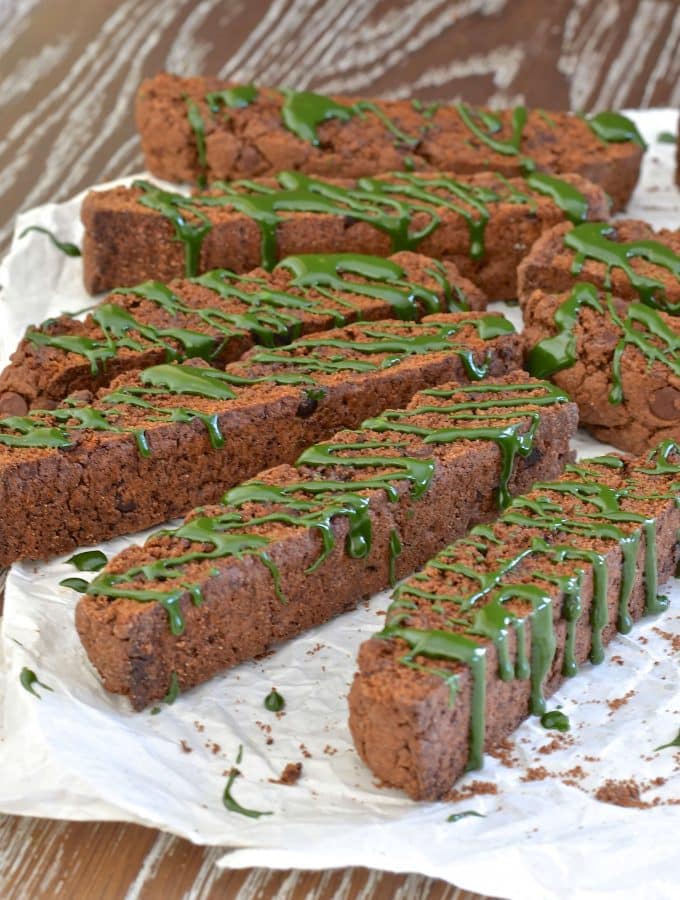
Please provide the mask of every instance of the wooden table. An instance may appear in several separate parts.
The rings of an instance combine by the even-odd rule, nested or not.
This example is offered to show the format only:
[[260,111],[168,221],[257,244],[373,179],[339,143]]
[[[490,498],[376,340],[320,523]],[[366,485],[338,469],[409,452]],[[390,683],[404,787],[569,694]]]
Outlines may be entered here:
[[[328,91],[502,104],[521,102],[551,108],[596,109],[606,107],[680,105],[680,8],[675,0],[383,0],[92,0],[6,0],[0,7],[0,198],[4,215],[0,225],[0,250],[6,250],[16,211],[50,200],[62,200],[89,185],[141,169],[141,158],[132,120],[132,99],[140,79],[164,68],[182,74],[216,73],[223,77]],[[251,897],[320,898],[371,897],[463,898],[477,896],[418,875],[398,876],[360,868],[323,872],[219,871],[213,866],[220,853],[143,827],[103,823],[71,823],[6,816],[0,823],[0,895],[4,898],[178,898]]]

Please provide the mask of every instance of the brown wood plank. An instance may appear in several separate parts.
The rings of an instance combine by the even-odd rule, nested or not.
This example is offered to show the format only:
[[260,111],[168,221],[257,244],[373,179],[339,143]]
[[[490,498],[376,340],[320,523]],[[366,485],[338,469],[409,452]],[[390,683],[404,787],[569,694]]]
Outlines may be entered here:
[[161,897],[165,900],[215,900],[226,897],[259,900],[275,897],[279,900],[336,900],[347,898],[442,900],[477,900],[481,895],[461,891],[442,881],[418,875],[399,875],[361,868],[340,869],[323,872],[257,869],[221,870],[214,865],[224,852],[221,848],[201,848],[181,839],[138,826],[115,823],[79,823],[5,816],[0,821],[0,895],[5,900],[51,900],[55,897],[107,900],[154,900]]

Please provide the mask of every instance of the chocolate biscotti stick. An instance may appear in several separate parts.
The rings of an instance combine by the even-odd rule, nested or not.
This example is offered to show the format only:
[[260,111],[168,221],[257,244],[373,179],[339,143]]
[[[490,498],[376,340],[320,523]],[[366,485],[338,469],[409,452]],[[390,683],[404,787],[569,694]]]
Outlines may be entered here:
[[587,281],[613,293],[622,300],[641,302],[671,314],[680,314],[680,230],[663,229],[657,232],[646,222],[634,220],[621,220],[613,222],[582,223],[572,228],[568,222],[557,225],[538,239],[518,268],[518,296],[522,304],[525,321],[530,325],[532,313],[528,298],[537,289],[557,293],[570,290],[577,281]]
[[518,372],[468,386],[447,385],[419,393],[404,410],[392,410],[304,451],[295,464],[271,469],[225,494],[223,505],[196,510],[178,529],[157,533],[142,547],[133,547],[116,556],[89,586],[88,595],[77,605],[76,622],[83,645],[109,691],[128,695],[135,710],[166,695],[170,683],[187,688],[349,608],[422,564],[431,554],[477,522],[491,519],[512,494],[528,488],[535,479],[557,475],[570,455],[569,440],[577,427],[576,409],[558,389]]
[[286,168],[323,176],[359,177],[391,170],[446,170],[464,173],[494,170],[511,177],[531,168],[559,173],[576,172],[603,186],[620,209],[627,201],[637,179],[644,143],[632,122],[617,112],[603,112],[591,117],[517,107],[503,111],[474,108],[462,103],[450,105],[409,100],[372,100],[226,83],[214,78],[186,78],[162,73],[141,83],[137,96],[136,119],[148,171],[170,181],[199,182],[269,175]]
[[530,714],[543,714],[548,696],[585,661],[602,662],[604,645],[618,633],[629,633],[635,618],[664,609],[668,602],[657,590],[673,573],[680,554],[679,530],[680,446],[667,441],[645,456],[631,461],[614,456],[599,457],[571,466],[558,481],[538,483],[528,495],[516,499],[493,525],[474,528],[468,537],[453,543],[398,589],[383,631],[360,647],[359,668],[350,693],[350,726],[359,755],[383,782],[404,789],[413,799],[442,798],[462,773],[483,764],[483,751],[503,740]]
[[580,282],[568,293],[548,293],[538,290],[529,295],[522,304],[527,313],[527,327],[523,335],[528,350],[527,367],[536,377],[549,377],[578,403],[581,424],[601,440],[634,453],[640,453],[666,439],[680,441],[680,319],[638,302],[626,302],[585,282]]
[[501,316],[481,313],[462,313],[428,317],[420,324],[392,321],[355,325],[306,338],[276,350],[253,350],[242,360],[217,370],[201,360],[161,365],[123,376],[88,406],[76,396],[58,409],[0,419],[0,566],[21,558],[40,558],[166,521],[200,504],[216,502],[225,490],[273,464],[293,461],[306,446],[344,427],[351,427],[392,404],[405,404],[418,390],[447,381],[466,382],[511,371],[521,365],[522,345],[511,324]]
[[82,321],[68,315],[50,320],[38,328],[29,329],[0,378],[0,414],[24,415],[29,408],[52,408],[74,391],[95,391],[126,371],[135,371],[163,362],[199,357],[219,367],[240,357],[256,343],[269,347],[286,343],[302,334],[318,332],[357,321],[387,319],[417,320],[430,313],[483,308],[485,299],[479,290],[459,275],[453,263],[444,263],[406,251],[386,259],[356,254],[305,255],[286,258],[270,273],[259,268],[241,277],[225,270],[214,270],[196,278],[163,283],[149,282],[114,292]]
[[166,281],[220,267],[243,273],[260,265],[269,270],[283,257],[297,253],[357,252],[385,256],[404,250],[416,251],[440,260],[450,260],[492,299],[516,297],[516,266],[535,240],[547,229],[561,222],[607,218],[610,205],[603,190],[577,175],[552,176],[541,172],[509,179],[497,174],[466,175],[397,173],[356,180],[321,179],[290,170],[268,179],[215,184],[210,192],[189,197],[161,189],[142,180],[131,187],[89,192],[83,203],[81,216],[85,229],[83,253],[85,287],[92,292],[132,285],[148,279]]

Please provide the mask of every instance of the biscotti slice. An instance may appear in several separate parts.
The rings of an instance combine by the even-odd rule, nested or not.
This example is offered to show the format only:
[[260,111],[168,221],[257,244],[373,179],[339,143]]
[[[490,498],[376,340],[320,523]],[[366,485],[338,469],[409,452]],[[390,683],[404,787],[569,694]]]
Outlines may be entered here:
[[268,175],[287,168],[324,176],[362,177],[394,169],[446,170],[464,173],[495,170],[511,177],[530,167],[559,173],[576,172],[603,186],[619,208],[626,203],[637,180],[644,144],[633,122],[616,112],[603,112],[591,117],[517,107],[494,111],[457,104],[422,103],[418,100],[373,100],[233,84],[213,78],[183,78],[163,73],[142,82],[136,97],[136,118],[147,169],[166,180],[197,182]]
[[53,408],[73,391],[94,391],[106,385],[123,372],[139,370],[163,362],[199,357],[219,367],[240,357],[256,343],[271,347],[283,344],[303,334],[317,332],[358,321],[386,319],[419,320],[425,314],[484,307],[484,297],[476,287],[460,276],[452,263],[444,263],[406,251],[386,259],[356,254],[301,255],[284,259],[271,273],[257,269],[242,277],[225,270],[213,270],[197,278],[172,281],[168,284],[149,282],[114,292],[82,321],[68,315],[50,320],[38,328],[29,329],[0,378],[0,414],[23,415],[29,408]]
[[388,411],[353,431],[341,431],[330,442],[309,447],[294,464],[271,469],[225,494],[223,505],[195,510],[178,529],[160,532],[141,547],[131,547],[114,558],[89,586],[87,595],[77,606],[76,623],[83,645],[109,691],[128,695],[135,710],[165,695],[171,682],[185,689],[345,610],[421,565],[428,557],[477,522],[491,519],[509,496],[528,488],[534,480],[558,473],[570,456],[569,441],[577,425],[576,409],[558,389],[516,371],[507,376],[467,386],[447,385],[417,394],[405,409]]
[[359,648],[359,667],[350,694],[350,727],[360,757],[384,783],[404,789],[413,799],[441,799],[464,771],[482,767],[484,751],[499,743],[530,714],[543,714],[548,696],[585,661],[601,662],[605,646],[618,632],[629,633],[635,618],[664,609],[668,599],[658,595],[658,586],[672,575],[680,555],[679,531],[680,446],[667,441],[640,459],[601,456],[569,467],[560,480],[536,484],[528,495],[516,499],[493,525],[474,528],[468,537],[453,543],[398,589],[382,632]]
[[358,324],[306,338],[274,350],[254,350],[222,371],[200,360],[155,366],[138,373],[126,373],[89,406],[76,397],[58,409],[0,419],[0,566],[21,558],[40,558],[163,522],[200,504],[216,502],[225,490],[271,465],[295,460],[306,446],[391,405],[405,404],[418,390],[447,381],[466,382],[510,371],[521,365],[522,345],[511,324],[501,316],[481,313],[459,313],[428,317],[420,324],[392,321]]
[[527,300],[535,289],[556,293],[570,290],[576,281],[588,281],[626,301],[638,301],[672,314],[680,314],[680,230],[661,230],[657,232],[647,223],[635,220],[621,220],[616,222],[582,223],[572,228],[569,223],[563,223],[546,232],[534,245],[518,268],[518,293],[526,322],[530,325],[532,312]]
[[527,327],[523,335],[528,350],[527,367],[536,377],[549,377],[578,403],[581,424],[599,439],[627,451],[640,453],[666,439],[680,440],[680,319],[638,302],[626,302],[591,285],[580,281],[571,291],[558,294],[534,291],[522,306],[529,311]]
[[131,187],[89,192],[80,212],[85,229],[83,247],[84,283],[91,293],[134,284],[149,279],[166,281],[220,267],[243,273],[261,265],[270,271],[278,260],[290,254],[356,252],[384,256],[407,249],[452,262],[492,300],[516,296],[516,266],[534,242],[546,230],[560,222],[607,218],[610,206],[603,190],[577,175],[554,176],[538,173],[510,179],[489,173],[474,175],[396,173],[356,180],[320,179],[289,170],[269,179],[215,184],[210,192],[187,197],[138,180]]

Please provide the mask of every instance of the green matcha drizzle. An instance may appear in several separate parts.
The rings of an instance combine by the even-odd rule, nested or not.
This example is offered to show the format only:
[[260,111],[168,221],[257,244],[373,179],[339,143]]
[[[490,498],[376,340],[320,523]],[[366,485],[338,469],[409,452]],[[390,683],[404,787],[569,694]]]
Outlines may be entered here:
[[545,728],[551,730],[556,730],[562,733],[567,733],[570,729],[570,725],[568,717],[559,710],[552,710],[544,713],[541,717],[541,725]]
[[[200,187],[205,187],[207,180],[207,161],[206,128],[204,119],[199,105],[195,99],[184,94],[183,98],[187,109],[187,121],[193,133],[195,142],[198,162],[200,172],[198,182]],[[228,89],[207,93],[204,99],[212,115],[215,116],[224,107],[236,108],[245,107],[257,97],[257,89],[254,85],[244,85]]]
[[446,821],[453,823],[457,822],[465,818],[472,817],[480,817],[484,819],[485,815],[480,813],[473,810],[466,810],[461,812],[452,814],[447,817]]
[[[288,171],[277,174],[279,188],[271,187],[255,181],[216,182],[213,188],[220,192],[189,197],[165,191],[147,182],[138,181],[133,184],[142,191],[139,202],[165,216],[173,226],[176,240],[184,242],[187,275],[196,275],[198,268],[202,241],[213,225],[202,208],[227,206],[252,219],[260,228],[262,265],[271,271],[278,258],[277,233],[285,212],[307,212],[345,217],[366,223],[390,237],[391,252],[414,250],[442,224],[441,209],[450,210],[465,218],[470,234],[470,254],[475,260],[484,257],[484,231],[490,215],[489,204],[507,201],[525,204],[531,201],[531,197],[505,185],[502,191],[462,182],[443,176],[431,178],[409,172],[392,173],[388,178],[360,178],[355,187],[344,187],[297,172]],[[572,221],[581,222],[588,202],[573,186],[552,176],[535,175],[526,187],[550,197]],[[412,224],[415,217],[423,214],[426,218],[421,228],[414,230]]]
[[[405,279],[403,269],[392,261],[377,257],[355,254],[291,255],[278,265],[294,273],[291,286],[307,293],[314,291],[331,300],[342,309],[327,306],[315,298],[272,289],[265,279],[237,275],[226,270],[213,270],[191,280],[220,297],[238,301],[248,308],[247,312],[227,312],[214,305],[197,308],[186,304],[164,283],[149,281],[132,288],[120,288],[115,293],[136,296],[155,304],[171,315],[190,317],[211,329],[213,333],[178,327],[158,328],[140,322],[126,309],[112,302],[99,306],[91,316],[103,333],[103,339],[74,335],[54,335],[30,329],[25,337],[36,344],[83,356],[89,361],[93,375],[100,373],[121,348],[141,352],[152,346],[164,351],[167,361],[198,357],[208,360],[215,359],[229,339],[247,332],[261,345],[270,347],[300,335],[302,320],[285,310],[296,310],[330,317],[336,326],[345,325],[350,317],[361,319],[361,307],[338,295],[342,293],[383,301],[397,318],[410,321],[418,319],[424,314],[465,309],[465,298],[453,299],[453,290],[444,270],[435,267],[429,272],[439,285],[443,297],[423,286]],[[255,283],[255,291],[243,290],[244,283]],[[345,275],[363,277],[366,281],[355,281]]]
[[101,551],[95,550],[93,551],[83,551],[69,558],[66,562],[75,566],[78,571],[85,572],[91,572],[98,571],[105,566],[108,561],[106,555]]
[[630,119],[620,113],[613,111],[604,111],[593,116],[583,117],[590,128],[600,139],[607,143],[634,142],[646,150],[647,146],[636,126]]
[[[371,549],[371,522],[369,512],[369,497],[356,492],[367,489],[384,489],[389,500],[396,501],[399,495],[392,482],[404,479],[410,483],[413,498],[421,497],[428,488],[434,472],[434,461],[375,454],[338,456],[340,451],[367,451],[400,445],[386,445],[376,441],[361,441],[348,444],[320,444],[307,449],[297,462],[297,467],[392,467],[397,470],[352,484],[334,479],[304,481],[283,486],[268,485],[254,481],[228,491],[223,500],[228,510],[215,517],[200,516],[171,531],[160,532],[157,538],[192,542],[201,546],[212,545],[210,550],[192,549],[173,557],[159,559],[147,565],[133,568],[122,574],[104,573],[91,582],[89,593],[96,596],[124,597],[142,602],[159,602],[168,612],[171,632],[178,636],[184,632],[184,619],[180,606],[181,597],[188,592],[195,604],[199,606],[203,599],[200,584],[192,584],[182,580],[182,568],[188,563],[206,559],[242,558],[247,555],[258,557],[272,575],[276,594],[283,603],[285,598],[280,589],[277,567],[265,551],[271,539],[263,535],[244,533],[242,528],[274,523],[313,529],[320,533],[322,547],[319,556],[305,571],[312,573],[326,560],[335,547],[334,516],[344,516],[348,522],[346,552],[352,558],[365,558]],[[169,590],[119,587],[123,583],[140,581],[172,581],[177,586]],[[239,511],[244,504],[272,505],[274,510],[246,518]]]
[[272,815],[272,812],[263,812],[245,808],[235,800],[232,794],[232,788],[235,781],[242,774],[237,767],[242,761],[243,750],[242,745],[239,745],[236,761],[236,765],[230,771],[224,791],[223,796],[223,803],[228,811],[237,813],[249,818],[258,819],[263,816]]
[[205,124],[199,107],[195,100],[185,96],[184,98],[187,108],[187,119],[194,135],[198,160],[200,171],[198,182],[200,187],[205,187],[207,182],[207,169],[206,146]]
[[18,238],[21,239],[28,233],[33,231],[47,235],[49,239],[56,248],[66,255],[72,257],[80,257],[82,254],[81,250],[74,244],[69,242],[65,242],[58,239],[51,230],[41,226],[33,225],[26,228],[19,234]]
[[655,240],[639,240],[626,243],[615,241],[616,229],[615,224],[590,222],[578,225],[564,235],[564,245],[574,251],[575,256],[572,268],[572,273],[579,276],[586,260],[594,260],[606,266],[605,289],[611,289],[611,271],[619,268],[626,276],[643,303],[670,313],[680,313],[680,302],[671,302],[665,295],[663,282],[637,272],[630,263],[633,258],[641,258],[666,270],[680,281],[680,257],[668,247]]
[[267,710],[276,713],[281,712],[285,706],[285,700],[281,694],[273,687],[269,694],[265,698],[264,705]]
[[[619,469],[624,463],[615,457],[597,458],[567,469],[579,479],[540,483],[533,487],[539,498],[517,497],[498,521],[502,525],[529,529],[528,543],[511,557],[499,559],[491,570],[485,556],[498,541],[488,526],[476,526],[468,536],[440,553],[427,567],[443,573],[452,572],[477,582],[477,588],[460,594],[426,591],[418,585],[429,578],[427,572],[415,575],[395,592],[387,626],[376,637],[403,640],[410,649],[400,660],[406,665],[443,678],[454,701],[459,679],[455,671],[430,667],[416,661],[418,657],[462,663],[471,668],[472,680],[469,768],[481,767],[485,727],[485,673],[486,647],[475,641],[475,634],[489,638],[496,647],[501,680],[531,678],[531,709],[547,727],[569,727],[565,717],[546,712],[542,686],[553,664],[556,647],[551,591],[536,584],[522,583],[522,575],[531,574],[536,581],[555,584],[563,597],[562,615],[567,622],[563,675],[576,674],[575,625],[582,613],[581,594],[585,569],[578,568],[571,574],[541,573],[539,557],[558,565],[567,561],[588,563],[593,567],[592,642],[590,661],[600,663],[604,655],[601,634],[608,621],[606,553],[587,547],[593,541],[613,541],[619,546],[623,558],[616,629],[626,634],[633,625],[629,611],[640,545],[644,539],[645,612],[656,613],[667,607],[667,598],[657,596],[656,520],[624,510],[620,504],[632,495],[631,486],[635,471],[645,475],[680,475],[680,465],[670,458],[680,454],[680,446],[667,440],[649,454],[649,467],[639,466],[615,489],[602,484],[597,468]],[[451,627],[463,626],[463,633],[409,627],[405,622],[417,605],[408,597],[426,599]],[[525,645],[525,620],[504,607],[513,598],[531,603],[531,657],[527,660]],[[476,558],[472,566],[458,562],[447,562],[459,545],[469,547]],[[577,500],[575,517],[564,512],[562,504],[548,494],[570,495]],[[574,535],[577,543],[560,543],[548,537],[530,537],[537,529],[559,537]],[[516,629],[516,659],[513,667],[507,642],[510,627]],[[518,576],[518,583],[506,583],[521,564],[531,563]],[[459,612],[451,618],[449,608],[453,605]],[[637,497],[643,501],[657,494]]]
[[680,732],[679,730],[676,737],[670,741],[659,746],[653,749],[655,753],[663,749],[671,748],[671,747],[675,748],[676,747],[680,748]]
[[[423,393],[440,397],[451,397],[457,394],[473,394],[470,400],[443,406],[423,406],[408,410],[387,411],[383,415],[364,422],[363,427],[376,431],[384,431],[414,434],[423,437],[424,444],[436,444],[459,440],[489,440],[497,443],[501,456],[501,470],[499,486],[499,504],[506,507],[510,499],[509,482],[517,456],[527,457],[533,448],[536,433],[540,420],[538,411],[522,412],[522,417],[518,422],[495,426],[494,420],[511,418],[514,409],[524,407],[528,403],[538,406],[552,405],[569,401],[565,393],[553,387],[544,387],[545,395],[527,398],[521,396],[522,392],[533,391],[542,386],[530,383],[495,385],[474,385],[455,388],[450,390],[433,389]],[[452,422],[449,427],[437,430],[407,423],[410,417],[433,413],[445,415]],[[502,394],[515,390],[521,395],[516,397],[496,397],[482,401],[474,399],[474,393],[485,392]],[[475,423],[466,428],[462,422]],[[499,409],[508,409],[507,413],[498,412]]]
[[[316,384],[315,373],[330,375],[343,371],[370,372],[393,366],[412,355],[447,351],[458,356],[470,378],[482,378],[488,373],[488,358],[478,364],[471,349],[451,339],[464,327],[474,328],[481,340],[491,340],[502,335],[514,333],[514,327],[501,316],[488,315],[462,319],[454,323],[392,324],[389,330],[364,326],[362,332],[370,340],[336,339],[311,339],[282,347],[278,352],[262,351],[250,355],[249,362],[255,366],[271,366],[272,372],[251,378],[209,367],[199,367],[188,364],[163,364],[143,370],[139,376],[141,387],[128,386],[105,394],[102,402],[109,408],[97,409],[72,403],[67,399],[63,408],[49,411],[34,411],[28,416],[11,416],[0,420],[0,444],[17,448],[61,449],[72,446],[76,435],[85,429],[134,434],[141,455],[149,456],[151,451],[143,428],[129,429],[116,425],[121,414],[117,406],[130,405],[149,411],[150,421],[189,423],[198,418],[205,425],[212,446],[217,450],[225,445],[217,413],[205,413],[187,406],[167,407],[158,404],[174,395],[195,396],[216,400],[230,400],[237,396],[235,389],[262,383],[309,386],[315,389],[324,389]],[[339,351],[330,357],[314,353],[314,347],[331,346]],[[293,355],[298,347],[310,348],[304,355]],[[372,361],[371,356],[386,353],[386,360]],[[145,293],[156,292],[158,285],[144,287]]]
[[[120,573],[104,572],[91,583],[89,593],[113,598],[123,597],[141,602],[158,602],[166,609],[172,634],[181,635],[186,627],[180,601],[187,593],[196,606],[203,601],[201,583],[185,581],[183,570],[188,563],[209,559],[256,557],[271,573],[276,594],[283,603],[286,599],[280,587],[278,567],[266,551],[271,539],[261,534],[252,534],[242,529],[273,523],[315,530],[320,536],[321,552],[305,571],[311,574],[328,559],[337,544],[333,523],[338,516],[347,520],[345,551],[350,558],[365,559],[371,551],[372,531],[367,490],[383,490],[389,502],[396,502],[400,495],[397,484],[406,481],[414,501],[423,497],[430,487],[435,469],[434,459],[404,456],[404,441],[365,439],[359,431],[356,441],[345,443],[320,443],[305,450],[295,464],[302,472],[318,469],[326,476],[279,486],[253,481],[228,491],[223,498],[225,511],[215,516],[198,516],[174,530],[160,532],[152,541],[180,542],[181,553]],[[390,577],[395,578],[395,559],[401,551],[400,535],[393,528],[388,543]],[[526,402],[537,405],[564,401],[564,395],[552,387],[545,385],[546,396],[530,397]],[[438,442],[469,439],[470,429],[452,427],[443,438],[443,430],[434,433]],[[366,479],[336,477],[334,472],[349,469],[358,472],[364,468],[387,470]],[[515,407],[524,403],[520,398],[501,398],[475,404],[485,409],[490,405]],[[508,392],[528,390],[529,385],[479,385],[478,390]],[[503,440],[503,429],[488,427],[482,439]],[[435,410],[455,421],[460,410],[446,408]],[[170,588],[137,586],[144,582],[171,582]],[[389,425],[376,429],[374,419],[361,426],[368,430],[396,430]],[[250,504],[266,507],[263,511],[241,511]],[[186,540],[207,549],[184,549]]]
[[22,687],[38,699],[42,699],[35,689],[36,684],[37,685],[48,691],[52,691],[53,689],[40,681],[34,671],[33,671],[27,667],[23,667],[20,673],[20,683]]
[[179,680],[176,672],[173,670],[171,674],[170,682],[168,690],[165,696],[163,697],[162,702],[168,705],[172,705],[176,700],[180,693],[180,689]]
[[641,303],[628,303],[624,314],[618,314],[610,295],[600,300],[598,290],[594,285],[582,282],[575,285],[568,297],[555,311],[554,320],[557,330],[556,335],[541,340],[532,347],[528,356],[528,370],[535,376],[540,378],[549,377],[560,371],[572,367],[578,359],[576,329],[581,308],[587,306],[614,324],[621,334],[612,355],[611,373],[612,387],[608,398],[613,405],[624,401],[622,377],[622,358],[627,347],[632,346],[645,356],[650,366],[656,362],[669,368],[674,375],[680,376],[680,337],[662,318],[657,311]]

